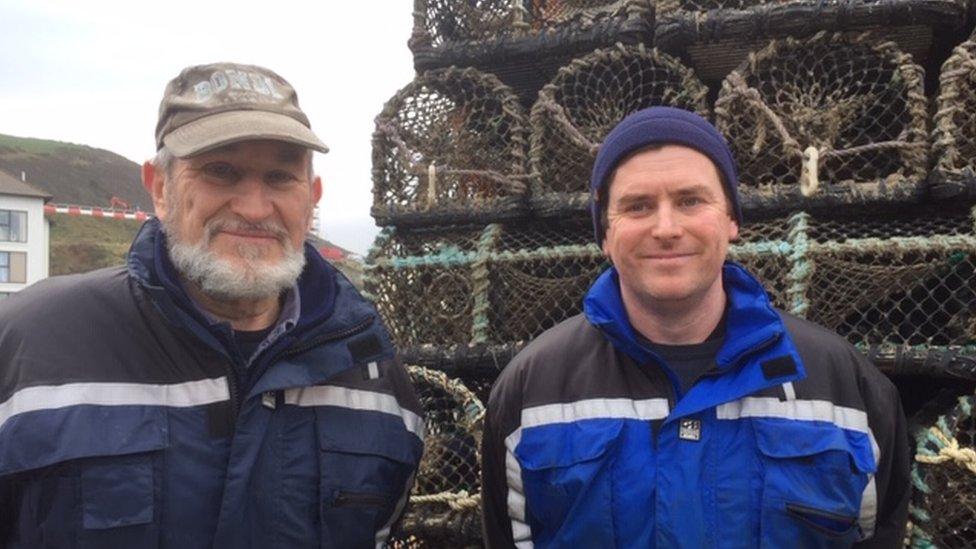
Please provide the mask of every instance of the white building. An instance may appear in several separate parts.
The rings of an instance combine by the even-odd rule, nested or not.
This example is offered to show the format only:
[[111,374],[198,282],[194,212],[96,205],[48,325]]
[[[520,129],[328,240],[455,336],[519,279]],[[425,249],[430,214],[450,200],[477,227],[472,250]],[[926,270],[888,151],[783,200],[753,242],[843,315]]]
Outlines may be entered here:
[[0,299],[48,276],[49,268],[49,223],[44,214],[44,204],[51,199],[50,195],[0,170]]

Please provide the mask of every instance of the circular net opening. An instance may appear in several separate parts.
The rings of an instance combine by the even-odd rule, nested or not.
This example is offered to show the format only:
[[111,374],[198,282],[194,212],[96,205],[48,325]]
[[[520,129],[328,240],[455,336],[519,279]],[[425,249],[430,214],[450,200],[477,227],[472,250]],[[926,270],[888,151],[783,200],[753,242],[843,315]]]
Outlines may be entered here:
[[521,109],[514,94],[493,76],[470,69],[449,68],[425,72],[391,99],[377,118],[373,142],[374,213],[380,219],[398,212],[417,212],[472,208],[490,208],[497,199],[525,195],[524,168],[525,126]]
[[690,70],[670,56],[638,46],[620,46],[598,50],[561,68],[554,79],[541,90],[530,118],[532,129],[530,159],[537,193],[585,193],[598,146],[609,131],[627,115],[643,108],[656,105],[673,106],[705,114],[707,89]]
[[938,160],[937,168],[944,171],[957,172],[967,168],[976,170],[976,42],[972,37],[955,49],[952,56],[943,64],[940,81],[940,94],[937,100],[937,110],[933,135],[933,143]]
[[740,182],[748,187],[797,186],[803,172],[804,154],[810,146],[818,150],[817,177],[822,184],[896,182],[909,177],[918,182],[924,177],[926,162],[926,113],[920,69],[891,43],[873,44],[861,39],[847,39],[822,33],[807,41],[788,39],[771,42],[769,46],[754,54],[725,80],[715,107],[717,128],[725,134],[740,165]]

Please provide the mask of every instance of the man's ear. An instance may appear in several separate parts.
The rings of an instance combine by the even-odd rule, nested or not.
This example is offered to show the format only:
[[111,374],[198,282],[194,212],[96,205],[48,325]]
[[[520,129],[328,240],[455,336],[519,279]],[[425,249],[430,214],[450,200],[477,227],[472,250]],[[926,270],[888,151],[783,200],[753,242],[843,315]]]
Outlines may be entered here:
[[164,187],[166,183],[165,173],[161,170],[157,170],[155,165],[150,161],[145,161],[142,167],[142,184],[149,194],[152,200],[156,216],[161,220],[165,220],[166,212],[166,202],[164,198]]
[[314,214],[314,209],[320,200],[323,193],[323,189],[321,177],[316,175],[311,183],[310,192],[310,199],[308,207],[308,213],[306,222],[307,226],[307,230],[311,230]]
[[732,219],[730,222],[730,232],[729,241],[732,242],[737,240],[739,236],[739,225],[736,220]]
[[320,176],[316,175],[312,183],[311,192],[311,202],[313,207],[318,203],[321,198],[323,191],[323,186],[322,181]]

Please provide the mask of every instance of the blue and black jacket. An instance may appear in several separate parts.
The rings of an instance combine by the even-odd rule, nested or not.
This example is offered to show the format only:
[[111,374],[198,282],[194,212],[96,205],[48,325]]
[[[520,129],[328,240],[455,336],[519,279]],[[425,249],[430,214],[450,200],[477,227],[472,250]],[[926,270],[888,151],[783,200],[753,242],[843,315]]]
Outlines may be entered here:
[[741,548],[898,547],[902,543],[908,504],[909,441],[897,392],[889,380],[842,338],[827,330],[774,309],[758,281],[736,265],[728,262],[722,270],[728,305],[724,343],[712,367],[683,395],[672,370],[638,340],[620,299],[618,275],[612,267],[597,280],[584,300],[584,314],[561,323],[535,340],[505,368],[492,390],[483,440],[484,531],[490,548]]
[[329,548],[382,546],[403,509],[422,452],[423,424],[420,406],[376,313],[345,278],[306,245],[307,266],[298,282],[300,316],[248,365],[233,346],[229,326],[210,324],[191,304],[171,271],[158,221],[148,221],[134,241],[125,267],[45,280],[4,301],[0,309],[0,546],[70,548],[324,547]]

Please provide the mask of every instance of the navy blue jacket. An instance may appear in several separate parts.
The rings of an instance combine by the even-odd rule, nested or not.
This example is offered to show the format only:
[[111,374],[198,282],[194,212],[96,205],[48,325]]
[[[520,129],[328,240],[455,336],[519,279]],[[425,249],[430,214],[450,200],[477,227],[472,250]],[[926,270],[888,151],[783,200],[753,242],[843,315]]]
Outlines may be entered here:
[[623,308],[616,271],[611,268],[597,280],[584,300],[584,314],[561,323],[535,340],[506,367],[493,388],[489,402],[483,444],[484,527],[489,547],[652,548],[738,548],[897,547],[902,543],[908,503],[909,445],[897,392],[888,379],[837,334],[773,309],[761,285],[738,265],[726,263],[722,278],[729,301],[724,342],[712,367],[682,396],[670,367],[640,343]]
[[132,245],[126,267],[44,280],[0,304],[0,546],[73,548],[320,547],[332,548],[373,547],[383,544],[404,505],[422,452],[423,424],[420,406],[374,309],[310,246],[305,246],[308,264],[298,282],[301,310],[298,318],[248,366],[232,344],[229,326],[209,323],[190,303],[169,263],[158,221],[147,221]]

